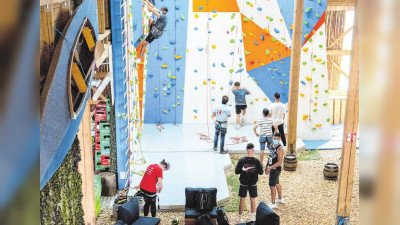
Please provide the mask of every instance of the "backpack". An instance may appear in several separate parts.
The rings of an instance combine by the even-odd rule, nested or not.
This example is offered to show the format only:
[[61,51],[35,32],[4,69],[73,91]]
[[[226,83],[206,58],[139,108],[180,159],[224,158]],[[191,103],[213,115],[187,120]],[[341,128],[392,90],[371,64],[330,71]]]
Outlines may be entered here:
[[217,208],[217,219],[218,225],[229,225],[229,222],[227,217],[222,206],[221,206]]
[[196,196],[197,202],[197,210],[202,211],[208,211],[212,209],[213,208],[212,203],[212,196],[210,192],[204,189],[200,191],[199,191]]
[[199,216],[196,222],[196,225],[213,225],[213,224],[209,215],[206,214],[204,215]]

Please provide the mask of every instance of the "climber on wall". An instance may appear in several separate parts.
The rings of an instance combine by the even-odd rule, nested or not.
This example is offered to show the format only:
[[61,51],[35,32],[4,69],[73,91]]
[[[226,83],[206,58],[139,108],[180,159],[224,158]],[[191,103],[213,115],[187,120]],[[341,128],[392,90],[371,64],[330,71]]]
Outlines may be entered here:
[[137,63],[141,63],[141,60],[143,56],[147,46],[150,43],[155,39],[156,39],[160,38],[167,24],[167,19],[166,15],[168,11],[168,7],[164,6],[159,10],[151,3],[147,0],[145,0],[144,3],[148,8],[150,12],[154,14],[157,18],[156,22],[151,18],[149,18],[149,33],[146,38],[142,41],[142,45],[139,58],[138,57]]
[[[240,83],[241,82],[235,82],[233,86],[232,87],[232,91],[235,96],[235,100],[236,106],[235,105],[236,113],[236,117],[237,129],[241,128],[240,127],[240,123],[244,124],[245,122],[244,117],[246,114],[246,107],[247,109],[246,100],[246,95],[250,95],[250,92],[245,88],[241,88]],[[243,116],[241,121],[240,119],[240,112]]]

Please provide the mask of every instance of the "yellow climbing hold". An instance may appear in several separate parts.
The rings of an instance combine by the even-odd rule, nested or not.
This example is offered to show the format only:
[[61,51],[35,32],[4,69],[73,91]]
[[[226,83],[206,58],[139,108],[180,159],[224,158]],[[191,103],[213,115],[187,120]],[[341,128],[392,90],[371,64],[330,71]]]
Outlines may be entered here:
[[186,52],[189,52],[189,49],[186,49]]
[[305,33],[304,38],[307,38],[308,36],[308,34],[306,34]]
[[304,115],[302,116],[303,120],[306,120],[308,117],[308,115]]
[[268,34],[271,32],[266,28],[264,28],[264,31]]
[[263,98],[264,102],[265,101],[269,100],[267,98]]
[[318,58],[317,60],[316,58],[316,62],[321,62],[322,60],[322,58]]
[[291,30],[293,30],[293,24],[291,24],[290,29]]
[[300,93],[300,96],[302,97],[306,96],[302,93]]
[[281,22],[283,22],[283,19],[280,19]]
[[159,88],[155,88],[156,92],[158,89]]
[[180,102],[177,102],[177,105],[180,105]]
[[250,37],[251,36],[254,36],[253,33],[249,32]]
[[257,124],[257,121],[253,121],[254,124]]
[[175,55],[175,59],[181,59],[182,57],[183,56]]
[[283,84],[283,81],[280,81],[280,84]]
[[203,81],[203,85],[207,85],[207,82],[205,81]]
[[176,76],[172,76],[171,79],[176,79]]
[[197,119],[197,116],[194,116],[194,119]]
[[315,94],[318,94],[320,92],[317,90],[316,89]]
[[216,82],[215,81],[211,81],[212,84],[216,84]]
[[199,16],[196,12],[194,16],[196,19],[199,18]]
[[319,127],[323,126],[321,125],[323,124],[317,124],[314,126]]
[[256,103],[259,99],[257,98],[255,98]]
[[212,45],[212,49],[215,49],[216,47],[216,45]]
[[248,5],[251,7],[255,6],[251,3]]
[[215,14],[211,16],[213,17],[214,18],[219,14]]
[[163,111],[166,115],[168,112],[167,110],[163,110]]
[[163,68],[167,68],[169,66],[164,64],[160,66]]
[[307,81],[311,81],[312,79],[313,78],[307,76],[305,77]]
[[315,108],[317,105],[317,103],[314,103]]
[[278,54],[278,52],[277,51],[273,51],[274,54]]
[[307,47],[308,48],[303,48],[304,53],[305,52],[308,52],[309,48]]

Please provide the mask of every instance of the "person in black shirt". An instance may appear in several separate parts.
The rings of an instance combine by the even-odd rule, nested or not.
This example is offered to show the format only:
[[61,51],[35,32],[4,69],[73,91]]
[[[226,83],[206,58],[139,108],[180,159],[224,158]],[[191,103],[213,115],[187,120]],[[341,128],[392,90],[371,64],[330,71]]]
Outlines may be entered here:
[[247,156],[240,159],[237,164],[235,169],[235,173],[240,175],[239,179],[240,181],[239,194],[240,198],[239,211],[239,215],[238,222],[241,223],[242,221],[242,215],[246,197],[248,192],[249,192],[251,204],[251,211],[250,220],[255,221],[256,208],[255,198],[258,196],[257,191],[257,187],[258,175],[263,175],[263,167],[259,160],[254,157],[254,146],[251,142],[246,146]]
[[[265,169],[265,174],[268,175],[269,173],[269,184],[271,192],[271,203],[268,204],[269,207],[273,209],[277,208],[276,203],[284,203],[284,199],[282,199],[282,188],[280,184],[279,183],[279,177],[281,172],[281,168],[284,151],[283,153],[283,147],[279,144],[280,142],[281,137],[279,132],[275,132],[273,139],[273,143],[272,146],[270,150],[270,154],[268,159],[268,163]],[[276,192],[278,192],[278,200],[277,198],[275,202],[276,195]]]

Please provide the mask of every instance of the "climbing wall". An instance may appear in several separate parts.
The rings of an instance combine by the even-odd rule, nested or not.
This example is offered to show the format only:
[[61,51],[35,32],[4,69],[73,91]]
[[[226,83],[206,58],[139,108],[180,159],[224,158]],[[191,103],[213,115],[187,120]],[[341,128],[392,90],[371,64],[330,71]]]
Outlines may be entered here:
[[[271,0],[267,1],[253,0],[194,0],[185,5],[176,1],[156,1],[156,6],[167,5],[169,9],[168,17],[169,21],[167,28],[162,37],[150,44],[146,91],[147,89],[144,123],[212,123],[212,109],[220,103],[222,95],[228,95],[230,99],[229,104],[234,114],[234,97],[231,91],[232,83],[238,81],[252,93],[247,98],[248,112],[245,122],[252,123],[260,117],[263,109],[272,103],[274,93],[279,92],[283,103],[287,104],[290,77],[291,39],[293,25],[293,0]],[[309,140],[330,138],[330,131],[326,68],[326,53],[325,20],[326,0],[305,0],[303,33],[302,64],[300,79],[300,87],[298,131],[299,137]],[[233,115],[229,121],[233,123],[235,119]]]

